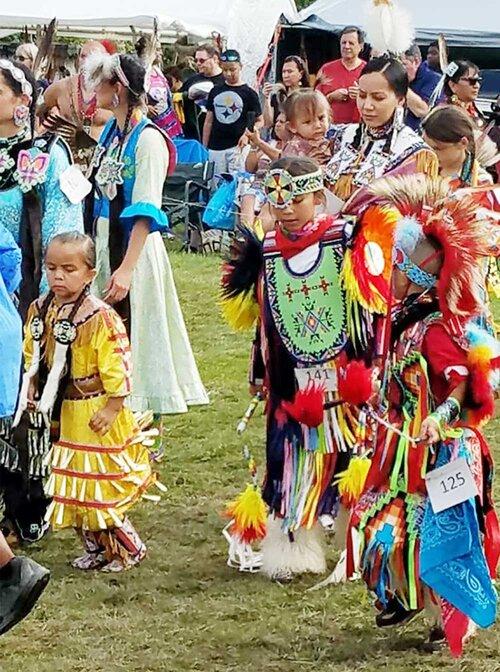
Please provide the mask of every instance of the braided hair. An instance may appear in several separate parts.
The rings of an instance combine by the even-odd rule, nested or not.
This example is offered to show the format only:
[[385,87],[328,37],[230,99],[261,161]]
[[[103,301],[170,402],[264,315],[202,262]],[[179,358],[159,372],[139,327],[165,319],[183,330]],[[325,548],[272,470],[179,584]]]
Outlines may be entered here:
[[[408,76],[404,67],[400,61],[393,57],[385,55],[374,58],[367,62],[360,74],[360,78],[364,75],[375,73],[379,73],[383,75],[387,82],[390,88],[399,99],[405,99],[408,91],[409,85]],[[353,142],[353,146],[358,150],[365,130],[365,125],[362,120],[357,128]],[[394,134],[397,130],[393,124],[391,132],[388,137],[383,149],[383,153],[389,153]]]
[[[145,93],[145,86],[146,70],[144,66],[137,57],[127,54],[119,54],[121,68],[127,79],[129,84],[126,90],[128,109],[123,131],[123,138],[126,137],[129,127],[131,117],[135,108],[140,105],[143,101]],[[120,81],[116,75],[109,83],[114,84]]]
[[436,108],[425,117],[422,122],[422,128],[428,137],[436,141],[446,143],[459,143],[464,137],[468,143],[466,148],[469,156],[464,165],[462,172],[461,178],[465,183],[470,183],[472,169],[475,159],[476,149],[474,133],[474,124],[471,118],[465,111],[454,105],[449,105]]

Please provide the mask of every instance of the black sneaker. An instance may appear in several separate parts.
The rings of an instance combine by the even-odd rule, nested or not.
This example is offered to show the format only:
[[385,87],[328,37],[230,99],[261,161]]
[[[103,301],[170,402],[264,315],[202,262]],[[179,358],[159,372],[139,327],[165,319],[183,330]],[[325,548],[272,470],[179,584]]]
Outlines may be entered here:
[[29,558],[17,556],[13,558],[3,570],[1,575],[5,576],[7,568],[11,568],[8,577],[0,579],[0,636],[9,630],[30,613],[49,581],[50,577],[50,571]]
[[427,653],[437,653],[441,651],[445,648],[447,643],[444,630],[440,626],[436,626],[431,629],[429,633],[428,638],[422,645],[422,650]]
[[419,613],[418,610],[406,610],[396,597],[389,600],[385,609],[376,615],[375,619],[377,627],[387,627],[407,624]]

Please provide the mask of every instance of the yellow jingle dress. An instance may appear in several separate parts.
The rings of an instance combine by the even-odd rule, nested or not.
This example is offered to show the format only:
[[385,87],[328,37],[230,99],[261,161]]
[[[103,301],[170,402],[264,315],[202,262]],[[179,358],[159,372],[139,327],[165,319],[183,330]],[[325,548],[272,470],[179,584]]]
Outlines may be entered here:
[[[90,429],[89,423],[93,415],[104,407],[109,397],[127,397],[131,392],[130,347],[124,326],[116,312],[97,298],[90,295],[84,299],[73,320],[77,330],[76,337],[71,346],[69,381],[64,392],[60,415],[59,438],[54,442],[51,452],[52,473],[47,482],[46,491],[53,500],[47,512],[47,518],[55,529],[72,527],[85,531],[95,531],[119,528],[123,525],[126,513],[141,496],[155,500],[159,497],[145,494],[147,489],[155,480],[149,463],[148,450],[141,442],[139,427],[131,411],[125,407],[120,410],[110,430],[102,437]],[[45,326],[41,349],[48,369],[53,365],[55,342],[52,329],[56,320],[68,317],[74,304],[57,305],[53,299],[48,309],[44,321]],[[31,320],[37,315],[43,298],[31,305],[28,317],[24,347],[26,369],[30,366],[33,344],[30,327]]]

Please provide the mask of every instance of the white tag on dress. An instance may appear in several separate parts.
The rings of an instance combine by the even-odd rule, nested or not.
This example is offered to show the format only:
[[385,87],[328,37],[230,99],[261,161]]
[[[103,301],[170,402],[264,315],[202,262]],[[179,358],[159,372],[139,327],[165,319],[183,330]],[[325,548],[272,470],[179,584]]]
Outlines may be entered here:
[[90,181],[86,178],[78,167],[73,164],[66,169],[60,176],[59,180],[61,191],[64,193],[71,203],[77,204],[83,201],[92,188]]
[[336,368],[328,368],[320,366],[313,366],[315,367],[301,368],[295,368],[295,374],[299,389],[304,390],[311,384],[315,384],[319,386],[323,385],[328,392],[334,392],[338,390],[337,373]]
[[468,464],[465,458],[461,457],[449,463],[428,473],[425,478],[428,494],[434,513],[439,513],[449,508],[473,498],[478,494],[476,484]]

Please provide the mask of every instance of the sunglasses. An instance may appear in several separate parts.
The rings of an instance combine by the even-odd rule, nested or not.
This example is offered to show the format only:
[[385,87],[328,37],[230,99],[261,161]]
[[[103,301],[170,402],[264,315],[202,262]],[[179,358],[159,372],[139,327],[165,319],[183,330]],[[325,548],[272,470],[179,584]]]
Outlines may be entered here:
[[483,80],[482,77],[461,77],[460,80],[463,81],[467,81],[472,87],[476,84],[481,84]]
[[195,62],[199,64],[203,64],[204,63],[208,60],[210,59],[206,58],[195,58]]
[[231,55],[228,56],[226,55],[221,56],[220,59],[221,62],[235,62],[239,63],[240,61],[239,57],[231,54]]

